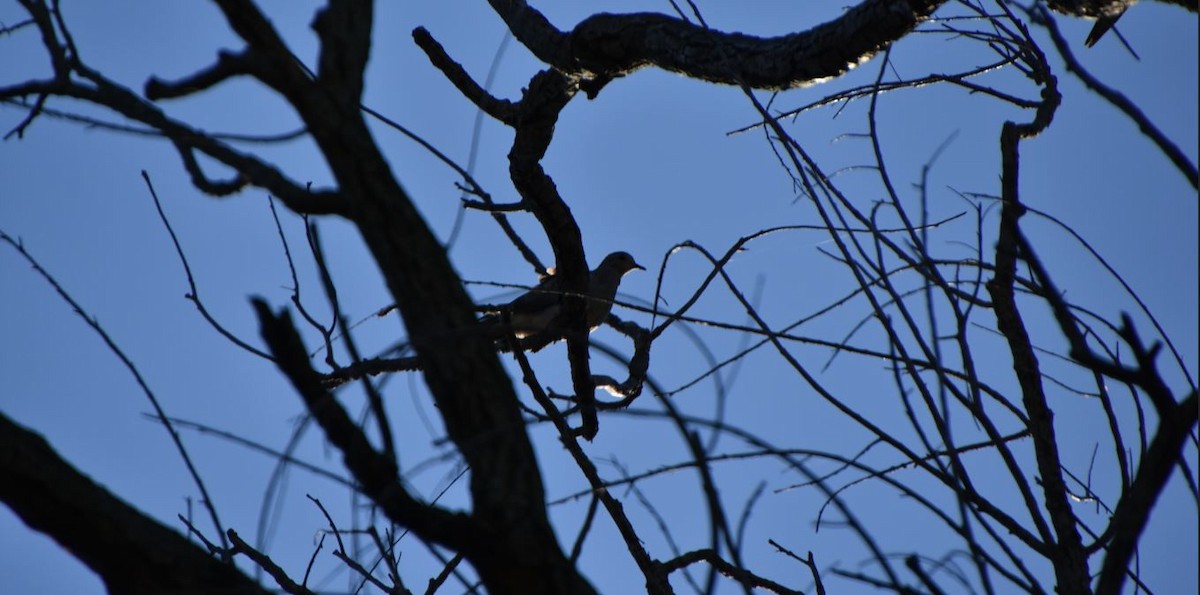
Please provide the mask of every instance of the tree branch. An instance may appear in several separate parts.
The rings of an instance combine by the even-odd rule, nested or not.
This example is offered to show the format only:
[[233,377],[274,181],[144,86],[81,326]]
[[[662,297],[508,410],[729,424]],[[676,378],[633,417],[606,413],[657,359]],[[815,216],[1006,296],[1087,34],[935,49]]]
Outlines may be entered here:
[[262,299],[254,299],[253,304],[259,320],[261,333],[282,373],[289,379],[330,441],[341,450],[346,466],[362,486],[362,492],[372,498],[393,521],[409,528],[425,539],[457,550],[466,549],[480,529],[466,516],[419,502],[409,494],[402,484],[394,461],[376,451],[344,409],[322,385],[322,376],[312,369],[306,351],[287,311],[274,314]]
[[110,593],[194,593],[198,591],[267,594],[265,590],[230,564],[213,556],[175,531],[145,515],[81,473],[58,455],[42,437],[19,425],[0,412],[0,494],[0,498],[30,527],[47,535],[98,574]]
[[838,18],[805,31],[777,37],[765,38],[738,33],[724,33],[665,15],[650,13],[624,14],[597,14],[579,23],[571,33],[571,50],[576,60],[590,71],[612,77],[621,76],[646,66],[652,66],[710,82],[775,90],[802,87],[840,76],[903,37],[928,18],[946,0],[865,0]]

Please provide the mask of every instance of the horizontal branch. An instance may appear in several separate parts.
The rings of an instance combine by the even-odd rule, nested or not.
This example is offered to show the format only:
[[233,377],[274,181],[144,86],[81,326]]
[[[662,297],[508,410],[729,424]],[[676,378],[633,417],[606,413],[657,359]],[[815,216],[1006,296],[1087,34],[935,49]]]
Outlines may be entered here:
[[806,31],[775,37],[759,37],[738,33],[721,32],[661,14],[649,13],[623,14],[597,14],[579,23],[571,34],[572,53],[581,66],[598,74],[619,76],[649,65],[710,82],[764,89],[783,89],[807,86],[842,75],[906,35],[930,16],[945,0],[865,0],[839,17]]
[[189,76],[174,82],[165,81],[156,77],[152,77],[145,83],[144,93],[147,98],[153,101],[161,99],[177,98],[189,95],[211,88],[224,81],[235,76],[245,75],[249,73],[242,56],[228,51],[220,51],[216,62],[210,67],[199,71]]
[[745,586],[760,588],[776,593],[788,595],[800,595],[800,591],[793,590],[768,579],[760,577],[749,571],[734,565],[723,559],[713,549],[701,549],[684,554],[672,560],[660,564],[662,569],[666,574],[698,562],[707,562],[722,574],[740,582]]
[[238,151],[214,138],[168,116],[155,106],[145,101],[124,87],[102,79],[95,87],[72,81],[36,80],[0,88],[0,101],[31,95],[46,95],[74,98],[108,108],[130,119],[152,127],[178,146],[199,151],[238,172],[248,183],[268,190],[294,212],[313,215],[332,214],[345,215],[346,207],[338,192],[331,190],[310,190],[291,180],[275,167],[251,155]]

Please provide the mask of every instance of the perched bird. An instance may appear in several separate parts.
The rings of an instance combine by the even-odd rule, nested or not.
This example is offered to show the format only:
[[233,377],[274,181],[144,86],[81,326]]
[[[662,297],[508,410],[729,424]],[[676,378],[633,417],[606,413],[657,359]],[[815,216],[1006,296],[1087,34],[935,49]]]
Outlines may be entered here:
[[[564,296],[559,277],[552,274],[543,279],[537,286],[500,308],[500,312],[485,315],[479,320],[498,340],[506,335],[508,329],[503,325],[504,313],[508,314],[513,334],[518,338],[536,337],[546,331],[562,309]],[[595,270],[590,271],[587,290],[586,319],[589,328],[593,330],[603,323],[611,310],[617,289],[623,276],[634,269],[645,270],[629,253],[621,251],[608,254]],[[561,337],[543,336],[538,338],[552,341]]]

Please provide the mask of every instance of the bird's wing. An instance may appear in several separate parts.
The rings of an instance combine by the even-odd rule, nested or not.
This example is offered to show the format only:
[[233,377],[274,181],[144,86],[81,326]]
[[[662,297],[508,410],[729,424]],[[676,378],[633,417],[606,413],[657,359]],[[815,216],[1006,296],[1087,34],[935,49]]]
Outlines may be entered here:
[[[500,309],[508,312],[511,330],[519,339],[542,332],[553,320],[558,313],[561,302],[561,293],[558,280],[552,276],[547,276],[536,286],[505,305]],[[482,325],[494,327],[496,332],[504,332],[499,327],[503,320],[503,313],[492,313],[479,318]]]
[[546,277],[536,286],[509,303],[507,307],[515,314],[533,314],[557,307],[562,299],[558,278],[552,275]]

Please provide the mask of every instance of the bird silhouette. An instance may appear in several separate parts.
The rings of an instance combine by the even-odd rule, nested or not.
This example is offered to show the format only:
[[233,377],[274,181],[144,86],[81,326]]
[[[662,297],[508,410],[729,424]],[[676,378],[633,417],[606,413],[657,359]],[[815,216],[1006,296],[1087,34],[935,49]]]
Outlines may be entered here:
[[1085,41],[1085,46],[1090,48],[1096,44],[1104,34],[1114,27],[1117,22],[1128,8],[1128,6],[1124,6],[1112,14],[1098,17],[1093,27]]
[[1096,18],[1095,23],[1084,43],[1086,47],[1092,47],[1111,29],[1121,17],[1137,0],[1048,0],[1047,4],[1055,11],[1072,16]]
[[[562,330],[549,329],[561,311],[565,294],[561,286],[560,277],[552,274],[543,278],[539,284],[507,304],[498,308],[498,312],[488,314],[480,318],[479,324],[495,339],[504,339],[510,328],[513,335],[520,339],[532,338],[543,344],[560,339]],[[608,255],[589,275],[585,316],[588,327],[593,330],[603,323],[611,310],[617,289],[623,276],[634,269],[645,270],[628,252],[615,252]],[[505,313],[508,318],[508,325],[504,325]]]

